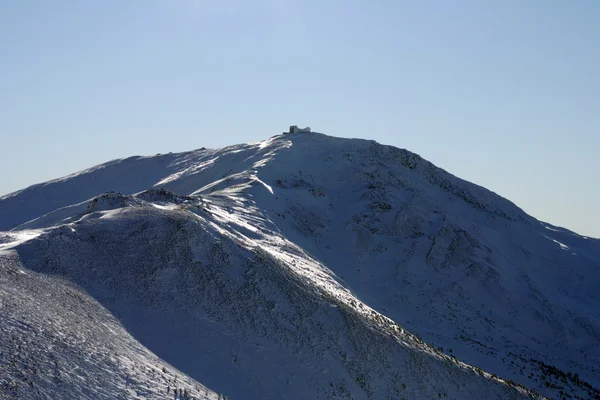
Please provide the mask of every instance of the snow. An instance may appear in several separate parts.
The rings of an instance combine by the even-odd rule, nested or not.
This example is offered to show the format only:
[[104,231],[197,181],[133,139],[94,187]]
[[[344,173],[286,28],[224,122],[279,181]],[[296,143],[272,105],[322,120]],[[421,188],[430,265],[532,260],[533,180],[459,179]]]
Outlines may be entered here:
[[164,399],[169,387],[190,390],[199,399],[217,399],[219,395],[196,382],[189,383],[186,376],[139,344],[116,319],[84,291],[61,278],[28,270],[28,274],[13,274],[24,267],[15,252],[2,252],[0,256],[0,271],[4,279],[0,281],[0,334],[2,338],[0,358],[2,369],[0,376],[0,399],[97,399],[101,398]]
[[[404,390],[412,398],[426,398],[435,393],[447,393],[454,398],[471,393],[486,393],[519,399],[519,391],[479,375],[464,364],[458,363],[428,347],[361,302],[332,278],[332,273],[284,239],[267,231],[264,236],[249,230],[252,240],[243,233],[251,216],[259,230],[269,221],[256,219],[256,209],[250,205],[246,216],[231,211],[234,204],[223,198],[215,198],[208,215],[191,204],[186,210],[128,207],[99,219],[86,220],[50,230],[42,236],[21,244],[17,249],[22,267],[43,279],[59,276],[67,282],[54,281],[52,287],[67,292],[52,294],[62,305],[45,304],[59,319],[88,323],[74,315],[63,315],[61,308],[81,315],[104,316],[118,321],[100,321],[111,328],[104,331],[78,325],[68,330],[61,324],[59,341],[66,341],[69,349],[94,356],[61,360],[89,370],[89,363],[127,350],[118,340],[144,347],[126,351],[125,360],[134,359],[132,366],[124,362],[110,365],[109,373],[117,375],[101,389],[96,385],[90,391],[104,398],[123,390],[122,379],[136,392],[149,397],[166,390],[168,379],[161,379],[155,374],[145,377],[136,372],[140,364],[159,365],[159,371],[167,362],[188,375],[179,377],[193,388],[201,383],[233,398],[333,398],[349,390],[358,398],[392,398],[390,391]],[[88,398],[76,375],[67,376],[66,394]],[[47,325],[18,309],[18,318],[38,326]],[[428,366],[412,373],[406,366],[415,363]],[[391,371],[401,370],[405,390]],[[38,371],[47,366],[28,360]],[[53,391],[59,390],[55,385],[38,384]],[[80,333],[77,340],[70,341],[74,329]],[[75,296],[64,286],[74,283]],[[80,336],[93,331],[98,337]],[[145,361],[154,354],[162,359]],[[94,380],[109,379],[95,374]],[[18,374],[11,374],[13,381],[19,378]]]
[[[103,370],[92,368],[88,380],[105,383],[87,391],[77,372],[68,376],[68,385],[59,387],[46,374],[37,393],[26,389],[30,378],[11,368],[6,382],[19,385],[23,397],[59,394],[65,398],[137,398],[164,395],[168,379],[136,373],[138,365],[163,365],[179,377],[196,396],[261,399],[298,398],[517,398],[534,396],[511,381],[552,397],[561,397],[560,391],[584,398],[598,396],[600,355],[600,299],[595,282],[600,281],[600,242],[536,220],[510,202],[481,187],[460,180],[410,152],[359,139],[343,139],[308,132],[276,136],[262,142],[175,154],[119,160],[0,198],[0,228],[14,231],[0,233],[0,264],[5,266],[0,282],[3,298],[26,292],[30,302],[13,302],[10,309],[0,308],[1,318],[57,332],[52,341],[66,348],[61,360],[78,371],[91,363],[84,355],[101,353],[100,359],[124,357]],[[94,332],[99,320],[103,331],[71,341],[72,329],[51,321],[54,314],[59,321],[77,320],[77,332]],[[52,370],[51,358],[36,360],[28,350],[22,357],[39,370]],[[29,337],[24,329],[11,329],[7,337]],[[2,343],[2,354],[17,354],[12,344]],[[18,281],[7,271],[25,271],[27,279]],[[131,387],[123,386],[124,376],[133,376]],[[48,294],[57,300],[39,307]],[[92,315],[90,322],[78,315]]]
[[252,179],[256,180],[258,182],[264,186],[271,194],[274,194],[272,187],[261,180],[256,176],[252,176]]
[[24,230],[20,231],[7,233],[0,233],[0,254],[6,253],[9,250],[21,244],[42,234],[42,230]]
[[552,241],[558,244],[561,248],[561,249],[565,250],[569,250],[569,247],[562,243],[554,239],[552,239]]

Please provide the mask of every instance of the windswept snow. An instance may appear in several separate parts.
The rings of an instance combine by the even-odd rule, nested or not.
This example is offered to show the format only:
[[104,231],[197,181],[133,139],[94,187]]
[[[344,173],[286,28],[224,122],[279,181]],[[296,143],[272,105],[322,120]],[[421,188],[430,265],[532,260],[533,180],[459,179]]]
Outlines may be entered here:
[[510,202],[481,187],[460,180],[410,152],[364,140],[332,138],[315,132],[275,136],[262,142],[217,149],[119,160],[0,198],[0,230],[0,252],[1,329],[10,340],[1,343],[0,367],[7,366],[8,375],[0,376],[0,395],[36,398],[165,398],[177,384],[197,398],[215,398],[220,392],[232,399],[325,399],[536,398],[519,384],[551,397],[593,398],[600,395],[600,300],[596,282],[600,281],[600,241],[537,221]]
[[[195,393],[206,391],[198,382],[234,398],[272,399],[343,398],[350,395],[354,398],[430,398],[439,395],[454,398],[472,397],[480,393],[503,398],[533,397],[524,390],[505,385],[485,374],[437,351],[364,304],[333,278],[332,272],[280,236],[267,229],[269,222],[263,219],[252,204],[246,205],[247,215],[236,214],[233,201],[216,197],[209,210],[203,210],[196,204],[185,204],[177,209],[159,209],[155,207],[129,207],[100,219],[86,219],[56,228],[17,247],[20,267],[43,279],[61,279],[66,283],[53,283],[54,288],[72,284],[78,301],[93,302],[89,307],[72,305],[68,292],[52,294],[68,311],[75,306],[74,315],[60,316],[68,320],[89,316],[96,322],[97,313],[119,321],[108,324],[110,331],[96,331],[98,339],[90,338],[84,333],[93,327],[76,326],[66,331],[64,324],[56,328],[58,337],[66,341],[75,329],[80,335],[64,345],[86,354],[93,343],[94,350],[89,361],[83,356],[62,361],[80,366],[81,371],[92,369],[88,364],[116,352],[125,352],[132,365],[111,364],[110,373],[123,369],[110,384],[104,376],[105,387],[100,391],[98,382],[86,390],[72,375],[62,389],[81,398],[107,397],[126,388],[123,381],[132,383],[132,393],[142,397],[167,392],[170,378],[154,372],[148,377],[136,375],[132,382],[123,377],[133,375],[138,364],[152,365],[159,373],[167,362],[187,375],[182,378]],[[28,391],[20,391],[32,378],[14,372],[9,376],[16,393],[25,396]],[[45,325],[17,307],[16,318],[36,326]],[[45,383],[33,383],[47,391],[60,390]],[[48,366],[41,364],[30,361],[36,371]],[[47,313],[61,306],[49,303]],[[121,346],[140,346],[126,352]],[[104,340],[116,347],[98,343],[93,340]],[[120,345],[115,336],[128,341]]]

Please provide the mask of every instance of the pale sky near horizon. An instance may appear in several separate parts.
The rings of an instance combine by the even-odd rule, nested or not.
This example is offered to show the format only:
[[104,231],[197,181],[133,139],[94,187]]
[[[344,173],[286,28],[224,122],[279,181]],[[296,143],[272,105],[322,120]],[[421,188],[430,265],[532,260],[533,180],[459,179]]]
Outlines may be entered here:
[[258,141],[281,132],[291,124],[310,125],[314,130],[335,136],[365,138],[411,150],[458,176],[488,188],[516,203],[534,217],[589,236],[600,237],[600,128],[600,2],[593,0],[563,1],[553,0],[453,1],[257,0],[253,1],[141,0],[92,2],[75,0],[41,1],[0,1],[0,195],[116,158]]

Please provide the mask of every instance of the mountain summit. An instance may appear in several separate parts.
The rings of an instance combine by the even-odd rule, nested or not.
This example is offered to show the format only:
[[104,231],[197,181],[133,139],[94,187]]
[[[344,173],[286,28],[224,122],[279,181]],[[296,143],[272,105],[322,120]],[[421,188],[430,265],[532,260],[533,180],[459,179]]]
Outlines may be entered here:
[[301,130],[256,143],[117,160],[0,197],[0,336],[0,398],[131,398],[262,399],[398,399],[539,398],[600,398],[600,242],[536,220],[509,201],[481,187],[459,179],[409,151],[365,140],[336,138]]

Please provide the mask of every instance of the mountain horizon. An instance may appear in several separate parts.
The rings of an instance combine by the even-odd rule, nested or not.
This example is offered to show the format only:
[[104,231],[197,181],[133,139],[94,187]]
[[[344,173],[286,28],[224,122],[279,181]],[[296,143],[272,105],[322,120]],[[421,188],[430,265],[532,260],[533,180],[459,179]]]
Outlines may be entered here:
[[[71,176],[79,174],[86,171],[90,171],[99,168],[111,167],[111,165],[132,162],[138,160],[169,156],[177,156],[191,153],[195,151],[206,150],[206,147],[201,147],[195,150],[161,153],[157,153],[153,155],[143,155],[137,154],[132,156],[120,158],[115,158],[103,163],[91,166],[74,173],[62,176],[46,181],[42,181],[28,185],[21,189],[14,190],[0,195],[0,199],[11,197],[16,194],[35,187],[62,180]],[[576,229],[571,229],[566,226],[562,226],[534,217],[549,226],[578,234],[580,236],[595,239],[600,239],[600,238],[592,235],[579,233]],[[514,201],[495,191],[489,189],[484,185],[466,181],[472,184],[482,187],[516,205]],[[376,141],[369,139],[354,138],[354,140],[362,140],[376,142]],[[329,136],[327,134],[316,132],[310,132],[313,134]],[[330,136],[339,139],[351,139],[337,136]],[[221,148],[207,148],[210,150],[218,150]],[[423,158],[416,153],[408,152],[414,154],[420,158]],[[425,160],[433,165],[435,164],[427,160]],[[444,168],[436,167],[441,169],[445,171]],[[396,147],[390,145],[385,146]]]
[[[0,309],[4,337],[0,364],[9,374],[0,380],[0,395],[42,399],[60,392],[62,398],[156,398],[180,389],[190,398],[360,398],[478,398],[480,394],[498,398],[600,398],[600,294],[600,241],[538,220],[500,195],[455,176],[410,151],[362,139],[335,138],[311,131],[274,136],[261,142],[113,160],[64,177],[31,186],[0,197],[0,292],[5,301]],[[87,381],[78,381],[68,370],[86,370]],[[57,353],[42,349],[48,343]]]

